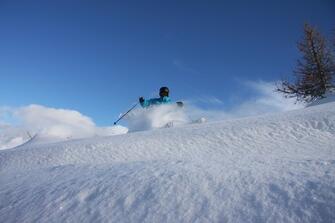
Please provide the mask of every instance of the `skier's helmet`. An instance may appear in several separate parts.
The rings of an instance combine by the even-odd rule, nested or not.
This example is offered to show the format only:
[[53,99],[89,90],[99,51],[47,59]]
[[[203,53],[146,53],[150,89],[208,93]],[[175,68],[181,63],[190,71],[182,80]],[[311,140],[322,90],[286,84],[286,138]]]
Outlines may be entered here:
[[161,87],[159,93],[159,94],[161,97],[168,96],[169,96],[169,88],[167,87]]

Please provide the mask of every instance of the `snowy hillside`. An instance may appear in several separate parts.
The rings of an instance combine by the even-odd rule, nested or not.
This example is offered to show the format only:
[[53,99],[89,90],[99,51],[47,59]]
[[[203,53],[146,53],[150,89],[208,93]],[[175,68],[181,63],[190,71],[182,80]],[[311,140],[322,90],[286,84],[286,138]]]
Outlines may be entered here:
[[276,114],[217,122],[183,125],[172,128],[138,132],[121,135],[45,144],[30,143],[11,149],[0,151],[0,222],[335,222],[335,102],[332,102],[299,110]]

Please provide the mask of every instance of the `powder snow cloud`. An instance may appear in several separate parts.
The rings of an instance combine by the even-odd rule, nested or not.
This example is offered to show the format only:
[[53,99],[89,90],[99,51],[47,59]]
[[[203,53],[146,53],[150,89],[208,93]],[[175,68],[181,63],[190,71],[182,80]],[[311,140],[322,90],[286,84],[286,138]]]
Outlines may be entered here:
[[106,127],[99,127],[88,117],[75,110],[51,108],[40,105],[34,104],[17,108],[3,107],[0,108],[0,149],[16,146],[26,141],[33,135],[38,134],[39,137],[53,139],[53,141],[100,136],[106,136],[126,133],[128,129],[120,126]]

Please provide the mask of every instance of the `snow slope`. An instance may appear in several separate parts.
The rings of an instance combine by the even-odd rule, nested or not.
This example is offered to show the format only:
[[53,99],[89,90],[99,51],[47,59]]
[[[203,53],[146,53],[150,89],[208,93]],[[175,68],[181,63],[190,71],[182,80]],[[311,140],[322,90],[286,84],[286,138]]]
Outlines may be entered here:
[[269,115],[218,122],[185,125],[172,128],[130,133],[123,135],[45,144],[27,144],[12,149],[0,151],[0,222],[335,222],[335,103],[333,102],[298,110],[279,114]]

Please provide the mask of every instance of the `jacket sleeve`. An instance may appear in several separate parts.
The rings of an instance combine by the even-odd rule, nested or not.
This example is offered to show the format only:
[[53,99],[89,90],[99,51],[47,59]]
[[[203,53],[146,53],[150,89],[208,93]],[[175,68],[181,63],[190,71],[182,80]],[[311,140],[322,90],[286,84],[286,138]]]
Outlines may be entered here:
[[140,103],[143,108],[145,108],[151,106],[153,104],[155,104],[155,99],[147,99],[149,100],[145,99],[144,102]]
[[141,104],[142,107],[144,108],[148,107],[152,105],[156,105],[170,103],[171,101],[172,100],[168,97],[165,97],[161,98],[153,98],[146,100],[144,100]]
[[150,105],[149,100],[147,100],[145,99],[144,101],[139,104],[144,108],[149,106]]

